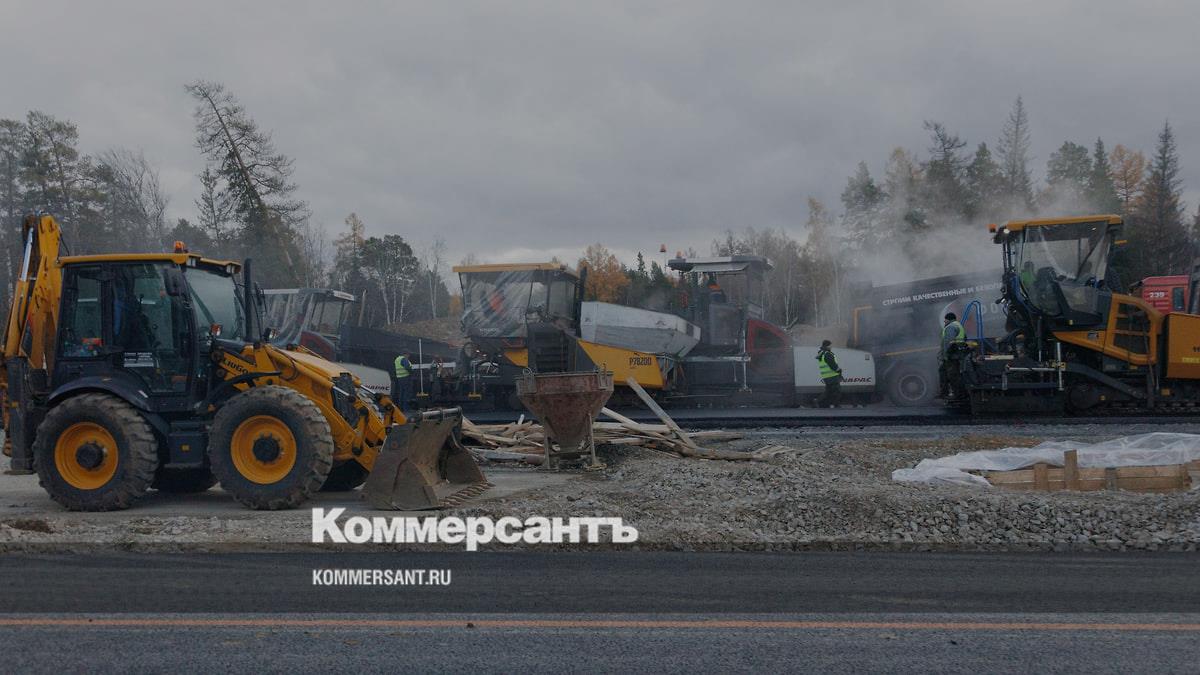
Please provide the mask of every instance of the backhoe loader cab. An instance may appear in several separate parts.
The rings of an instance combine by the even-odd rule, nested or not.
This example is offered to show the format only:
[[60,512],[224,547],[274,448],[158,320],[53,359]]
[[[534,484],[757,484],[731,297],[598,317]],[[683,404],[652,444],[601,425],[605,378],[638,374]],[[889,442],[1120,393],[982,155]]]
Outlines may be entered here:
[[[269,344],[274,331],[261,328],[260,293],[255,292],[249,264],[207,259],[178,247],[175,253],[60,256],[60,228],[53,218],[44,214],[25,219],[26,251],[10,309],[2,375],[6,444],[15,471],[36,469],[42,485],[54,500],[73,510],[108,510],[128,507],[150,487],[169,492],[203,491],[218,482],[241,503],[260,510],[296,507],[319,489],[350,489],[363,483],[384,447],[389,428],[407,420],[386,398],[378,403],[351,373],[305,349],[286,350]],[[390,451],[410,460],[415,452],[437,457],[442,448],[399,447],[389,442]],[[438,498],[454,492],[440,485]]]

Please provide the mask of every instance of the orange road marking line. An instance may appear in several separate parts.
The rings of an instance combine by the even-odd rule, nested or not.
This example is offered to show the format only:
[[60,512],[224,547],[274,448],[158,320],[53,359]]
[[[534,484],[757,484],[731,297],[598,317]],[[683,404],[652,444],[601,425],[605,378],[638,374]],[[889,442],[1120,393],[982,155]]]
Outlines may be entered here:
[[362,619],[177,618],[54,618],[22,617],[18,618],[0,618],[0,627],[128,627],[159,628],[286,627],[361,628],[463,628],[468,622],[479,628],[602,628],[635,629],[657,628],[817,630],[826,629],[877,630],[1056,631],[1123,631],[1200,632],[1200,623],[1104,623],[1060,622],[852,621],[728,620],[658,620],[494,619],[416,619],[410,620]]

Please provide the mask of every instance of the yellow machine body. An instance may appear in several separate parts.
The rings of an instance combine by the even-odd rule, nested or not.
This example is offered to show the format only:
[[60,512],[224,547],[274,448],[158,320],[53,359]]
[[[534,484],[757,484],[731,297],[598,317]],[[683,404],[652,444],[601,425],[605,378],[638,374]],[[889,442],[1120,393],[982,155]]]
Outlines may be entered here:
[[[461,409],[432,411],[410,421],[388,397],[369,394],[354,374],[302,347],[282,349],[269,343],[270,329],[258,334],[257,304],[236,291],[235,273],[243,271],[242,286],[254,288],[247,264],[207,259],[189,252],[60,256],[61,228],[52,216],[35,215],[25,218],[22,233],[26,245],[7,322],[0,382],[8,454],[15,470],[27,472],[35,467],[52,498],[75,511],[127,508],[150,486],[150,478],[187,490],[187,470],[210,479],[192,481],[201,491],[211,486],[217,473],[227,492],[253,508],[292,508],[338,473],[337,489],[352,489],[368,477],[383,454],[393,475],[377,477],[375,490],[392,489],[410,496],[396,503],[411,508],[438,508],[487,487],[486,481],[456,437],[462,421]],[[105,341],[94,338],[83,378],[54,367],[61,306],[77,289],[64,290],[64,280],[75,266],[114,266],[101,269],[123,269],[123,263],[155,263],[162,268],[162,297],[186,298],[171,311],[190,313],[206,307],[188,281],[190,272],[229,278],[227,300],[238,302],[241,333],[222,340],[220,324],[201,326],[193,313],[187,320],[186,342],[172,347],[192,360],[160,362],[154,351],[148,353],[158,376],[189,383],[189,389],[166,392],[131,384],[126,360],[130,355],[119,342],[110,352],[111,319],[104,319]],[[452,458],[459,481],[439,473]],[[299,444],[309,459],[301,466],[296,458]],[[208,442],[206,456],[188,455]],[[279,486],[278,493],[254,492],[263,487]],[[406,429],[403,435],[386,442],[396,429]],[[329,440],[325,439],[320,417],[328,424]],[[410,471],[409,464],[427,467],[423,472]],[[394,494],[374,494],[378,499],[392,499]],[[212,442],[220,435],[228,444]],[[144,352],[131,352],[140,361]]]

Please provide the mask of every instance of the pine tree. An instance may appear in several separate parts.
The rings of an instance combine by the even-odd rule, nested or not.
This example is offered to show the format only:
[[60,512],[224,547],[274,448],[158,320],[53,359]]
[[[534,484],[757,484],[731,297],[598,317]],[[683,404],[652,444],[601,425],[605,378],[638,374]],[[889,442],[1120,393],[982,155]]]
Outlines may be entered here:
[[1116,213],[1120,208],[1121,204],[1117,194],[1107,152],[1102,139],[1097,138],[1093,151],[1092,164],[1087,183],[1087,192],[1088,200],[1093,209],[1100,213]]
[[76,211],[79,184],[86,168],[77,149],[78,133],[76,125],[68,121],[59,120],[41,111],[31,111],[27,114],[25,145],[22,161],[22,179],[29,189],[29,206],[42,209],[58,215],[68,243],[78,251],[87,250],[88,242],[80,237],[84,229]]
[[967,216],[972,219],[981,216],[991,218],[997,207],[997,203],[1003,192],[1003,179],[1001,168],[995,161],[986,143],[980,143],[971,162],[966,168],[965,177],[967,200],[965,210]]
[[1160,132],[1155,153],[1151,160],[1142,193],[1134,207],[1130,223],[1130,247],[1132,254],[1134,279],[1152,275],[1182,274],[1188,271],[1193,255],[1193,242],[1184,223],[1184,206],[1181,199],[1178,155],[1171,126],[1167,121]]
[[1029,168],[1031,158],[1029,152],[1031,142],[1028,117],[1024,106],[1022,97],[1018,96],[1003,129],[998,145],[998,155],[1004,179],[1005,196],[1010,210],[1031,209],[1033,204],[1033,183]]
[[844,209],[844,221],[849,238],[856,248],[872,248],[885,245],[890,233],[884,232],[882,207],[886,204],[887,196],[872,177],[865,162],[859,162],[855,175],[849,178],[841,196]]
[[1047,164],[1047,187],[1039,196],[1038,200],[1042,209],[1060,215],[1081,214],[1092,209],[1086,205],[1089,178],[1092,172],[1092,166],[1088,151],[1084,146],[1068,141],[1051,154]]
[[913,160],[909,152],[897,146],[892,152],[885,168],[884,190],[889,198],[887,206],[888,220],[903,231],[924,228],[927,222],[927,217],[919,202],[919,197],[923,181],[921,170]]
[[306,275],[296,266],[306,264],[296,244],[300,241],[298,228],[309,215],[307,204],[294,196],[296,185],[292,182],[293,160],[276,149],[270,133],[262,130],[237,99],[219,83],[199,81],[184,87],[197,103],[194,113],[197,146],[208,160],[216,166],[215,171],[225,183],[224,190],[235,212],[242,220],[243,245],[265,259],[266,264],[260,266],[265,281],[292,284]]
[[18,120],[0,119],[0,244],[3,248],[2,258],[4,267],[0,271],[4,278],[1,303],[7,303],[13,294],[11,287],[16,276],[15,272],[23,253],[23,247],[20,236],[20,220],[25,207],[25,196],[21,179],[21,160],[26,134],[24,123]]

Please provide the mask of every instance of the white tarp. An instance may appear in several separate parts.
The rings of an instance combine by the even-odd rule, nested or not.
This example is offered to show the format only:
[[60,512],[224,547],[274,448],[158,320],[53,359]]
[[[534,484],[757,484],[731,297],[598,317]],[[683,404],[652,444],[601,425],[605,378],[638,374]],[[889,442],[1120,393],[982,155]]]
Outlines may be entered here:
[[1063,466],[1063,452],[1076,449],[1080,468],[1095,468],[1181,464],[1200,460],[1200,435],[1159,432],[1123,437],[1092,444],[1072,441],[1047,441],[1031,448],[1011,447],[995,450],[964,452],[945,457],[921,460],[915,468],[895,470],[892,474],[893,481],[933,484],[946,483],[991,486],[983,477],[971,474],[966,471],[1005,471],[1026,468],[1038,463],[1044,463],[1054,466]]

